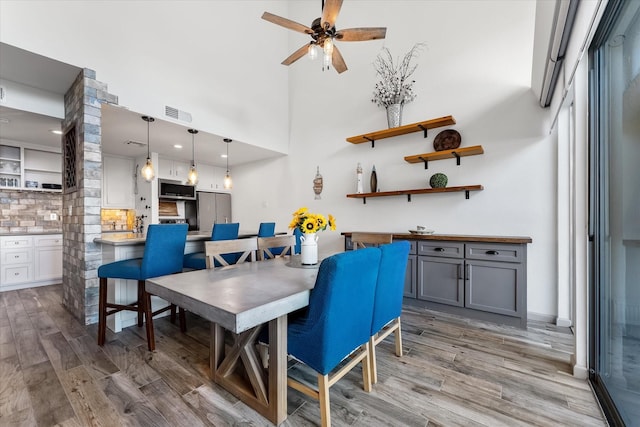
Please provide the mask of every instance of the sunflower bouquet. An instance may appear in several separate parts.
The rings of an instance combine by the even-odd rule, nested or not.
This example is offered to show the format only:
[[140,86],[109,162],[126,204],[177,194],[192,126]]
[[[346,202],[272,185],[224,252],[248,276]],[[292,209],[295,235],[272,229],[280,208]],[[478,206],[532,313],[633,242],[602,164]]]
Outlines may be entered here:
[[336,225],[335,218],[330,214],[328,215],[328,219],[323,215],[309,212],[305,206],[293,213],[293,218],[289,226],[290,229],[298,229],[303,233],[314,233],[325,230],[328,226],[331,231],[336,230]]

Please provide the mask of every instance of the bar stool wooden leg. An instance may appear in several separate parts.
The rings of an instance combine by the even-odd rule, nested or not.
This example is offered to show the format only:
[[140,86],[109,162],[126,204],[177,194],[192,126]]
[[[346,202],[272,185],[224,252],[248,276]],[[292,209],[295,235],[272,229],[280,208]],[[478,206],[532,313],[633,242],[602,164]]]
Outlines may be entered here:
[[146,333],[148,345],[148,351],[155,351],[155,339],[153,325],[153,317],[151,299],[151,295],[143,289],[143,297],[141,301],[143,305],[146,321]]
[[138,326],[141,327],[143,326],[144,314],[144,310],[142,306],[143,302],[145,281],[143,280],[139,280],[138,283],[138,298],[137,302],[138,322]]
[[99,283],[99,313],[98,336],[98,345],[103,346],[105,341],[106,329],[106,314],[107,306],[106,308],[107,296],[107,278],[100,278]]

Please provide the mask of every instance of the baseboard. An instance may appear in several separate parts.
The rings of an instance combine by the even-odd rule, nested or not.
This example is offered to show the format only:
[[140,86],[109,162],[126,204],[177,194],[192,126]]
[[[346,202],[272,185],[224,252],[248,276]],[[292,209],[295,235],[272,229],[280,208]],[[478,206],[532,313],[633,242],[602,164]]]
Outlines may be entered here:
[[574,365],[573,368],[573,376],[576,378],[586,380],[588,377],[588,369],[584,366],[580,366]]
[[527,316],[528,320],[538,321],[541,322],[555,324],[556,318],[556,316],[552,315],[536,313],[532,312],[527,312]]
[[555,321],[555,324],[560,327],[572,327],[573,325],[571,320],[569,319],[557,317]]

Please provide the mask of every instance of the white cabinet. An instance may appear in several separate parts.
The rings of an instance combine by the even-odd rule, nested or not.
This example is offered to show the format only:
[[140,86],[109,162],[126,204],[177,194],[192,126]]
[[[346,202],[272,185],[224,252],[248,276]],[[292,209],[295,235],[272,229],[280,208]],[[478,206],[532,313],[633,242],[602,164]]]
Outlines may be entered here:
[[61,154],[45,147],[39,149],[34,145],[0,145],[0,188],[16,188],[21,190],[46,191],[55,191],[60,192],[61,190],[42,189],[42,184],[61,184],[62,176]]
[[26,235],[0,236],[0,291],[19,289],[36,286],[41,286],[58,283],[62,280],[62,234],[54,234],[50,235]]
[[43,183],[48,184],[62,184],[61,163],[61,154],[57,153],[25,148],[24,149],[24,180],[25,186],[29,188],[29,182],[38,184],[36,188],[41,188]]
[[183,183],[187,181],[189,168],[190,168],[190,163],[162,158],[158,158],[158,178],[167,179],[178,181]]
[[224,189],[224,177],[226,174],[226,169],[205,164],[196,164],[197,168],[199,180],[197,186],[197,191],[207,191],[224,192],[229,191]]
[[103,162],[102,189],[102,207],[114,209],[135,209],[134,180],[135,167],[133,159],[113,156],[103,155]]
[[63,273],[62,244],[62,235],[42,235],[40,236],[34,236],[34,281],[39,281],[52,280],[59,281]]

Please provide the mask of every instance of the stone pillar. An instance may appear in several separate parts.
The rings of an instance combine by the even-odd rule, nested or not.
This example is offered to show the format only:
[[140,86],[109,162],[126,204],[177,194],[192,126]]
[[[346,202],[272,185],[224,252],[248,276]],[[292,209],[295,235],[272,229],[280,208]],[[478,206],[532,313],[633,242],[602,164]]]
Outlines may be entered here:
[[101,145],[101,104],[106,102],[117,104],[117,97],[107,93],[107,85],[95,80],[95,70],[84,69],[78,76],[65,96],[65,117],[62,126],[64,132],[63,141],[63,242],[63,303],[68,310],[84,324],[96,323],[98,307],[98,286],[97,269],[101,263],[101,248],[92,241],[102,233],[100,224],[102,164]]

